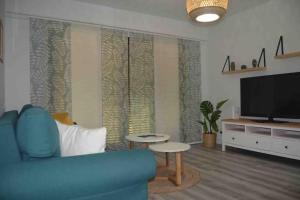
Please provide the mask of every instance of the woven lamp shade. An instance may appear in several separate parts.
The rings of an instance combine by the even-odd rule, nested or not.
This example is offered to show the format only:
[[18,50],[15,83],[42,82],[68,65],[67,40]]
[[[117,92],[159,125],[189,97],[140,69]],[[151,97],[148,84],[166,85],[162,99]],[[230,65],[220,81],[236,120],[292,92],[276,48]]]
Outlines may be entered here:
[[186,3],[186,8],[188,13],[191,18],[195,19],[199,16],[205,14],[215,14],[219,16],[219,18],[221,18],[225,15],[227,8],[228,4],[228,0],[187,0]]

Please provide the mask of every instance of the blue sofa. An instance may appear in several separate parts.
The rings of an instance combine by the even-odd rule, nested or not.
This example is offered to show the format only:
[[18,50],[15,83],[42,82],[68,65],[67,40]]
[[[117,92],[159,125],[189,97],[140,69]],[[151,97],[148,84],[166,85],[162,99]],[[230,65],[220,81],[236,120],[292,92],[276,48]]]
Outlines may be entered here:
[[146,200],[148,197],[148,189],[147,184],[148,180],[154,177],[156,172],[156,162],[154,156],[150,151],[146,150],[121,151],[70,157],[60,157],[58,138],[58,132],[55,123],[48,113],[39,108],[33,107],[27,107],[19,117],[17,111],[12,111],[4,113],[0,119],[0,199],[3,200],[115,200]]

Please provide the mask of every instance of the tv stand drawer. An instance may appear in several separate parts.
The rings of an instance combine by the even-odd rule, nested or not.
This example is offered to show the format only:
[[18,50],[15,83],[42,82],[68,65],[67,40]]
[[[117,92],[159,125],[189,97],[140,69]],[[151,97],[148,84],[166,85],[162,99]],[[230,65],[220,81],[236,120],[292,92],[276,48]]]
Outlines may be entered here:
[[293,141],[277,139],[273,139],[272,144],[272,151],[285,154],[296,156],[299,156],[300,158],[300,142],[298,141]]
[[227,143],[231,144],[242,145],[244,136],[244,133],[243,135],[239,133],[224,133],[224,141]]
[[271,142],[272,142],[270,137],[262,137],[249,134],[247,134],[244,142],[246,147],[254,148],[257,149],[266,150],[270,150],[271,148]]

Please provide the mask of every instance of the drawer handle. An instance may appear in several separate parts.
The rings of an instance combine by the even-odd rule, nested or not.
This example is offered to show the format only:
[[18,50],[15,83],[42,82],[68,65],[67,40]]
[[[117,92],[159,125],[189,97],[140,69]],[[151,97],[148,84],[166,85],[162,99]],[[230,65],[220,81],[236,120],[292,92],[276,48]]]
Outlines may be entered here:
[[283,147],[286,149],[288,149],[288,146]]
[[232,140],[235,140],[235,137],[232,137]]
[[256,141],[256,145],[257,144],[260,142]]

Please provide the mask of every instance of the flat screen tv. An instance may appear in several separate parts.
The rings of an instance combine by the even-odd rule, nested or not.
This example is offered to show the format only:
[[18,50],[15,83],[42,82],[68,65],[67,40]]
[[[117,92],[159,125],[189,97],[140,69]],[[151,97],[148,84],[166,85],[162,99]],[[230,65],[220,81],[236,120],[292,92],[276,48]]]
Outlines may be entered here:
[[268,118],[269,121],[273,121],[274,118],[300,119],[300,72],[295,73],[291,73],[274,75],[254,77],[248,78],[243,78],[240,80],[241,98],[241,116],[258,117],[263,117]]

